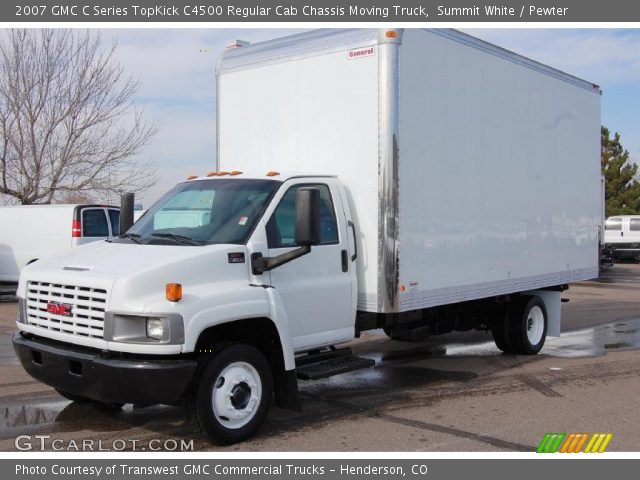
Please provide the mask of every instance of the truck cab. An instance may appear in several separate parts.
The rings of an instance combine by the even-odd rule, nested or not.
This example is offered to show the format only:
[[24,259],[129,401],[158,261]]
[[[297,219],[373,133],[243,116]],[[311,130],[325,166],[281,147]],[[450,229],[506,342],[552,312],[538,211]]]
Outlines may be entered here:
[[343,187],[336,177],[286,174],[269,171],[257,176],[236,172],[214,172],[179,184],[165,195],[120,238],[88,245],[38,262],[24,269],[18,291],[20,311],[14,347],[30,375],[54,387],[69,399],[94,400],[113,405],[130,404],[176,403],[192,392],[196,411],[209,438],[224,442],[240,440],[264,418],[275,386],[277,402],[284,405],[296,403],[295,354],[341,343],[354,337],[357,294],[356,255],[351,218]]

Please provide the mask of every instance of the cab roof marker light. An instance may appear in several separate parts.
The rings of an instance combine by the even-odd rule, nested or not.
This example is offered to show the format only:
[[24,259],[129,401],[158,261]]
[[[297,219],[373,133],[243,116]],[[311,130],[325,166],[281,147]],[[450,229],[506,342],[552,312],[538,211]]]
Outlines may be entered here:
[[266,176],[270,177],[275,176],[281,175],[280,174],[280,173],[276,171],[270,171],[268,172],[267,172]]
[[229,174],[229,172],[225,171],[221,171],[217,173],[217,176],[224,176]]
[[187,180],[192,180],[198,178],[198,176],[196,175],[191,175],[187,177]]
[[209,177],[215,176],[219,173],[215,171],[210,171],[212,172],[208,172],[206,176]]
[[235,175],[239,175],[243,173],[242,171],[240,171],[234,170],[230,172],[230,175],[235,176]]

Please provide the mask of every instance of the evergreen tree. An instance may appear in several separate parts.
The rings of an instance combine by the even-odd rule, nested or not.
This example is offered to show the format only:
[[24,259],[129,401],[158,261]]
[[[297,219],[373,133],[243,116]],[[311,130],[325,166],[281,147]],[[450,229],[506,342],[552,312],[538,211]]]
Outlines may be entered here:
[[605,178],[605,208],[606,216],[619,215],[640,214],[640,183],[638,173],[638,165],[630,160],[628,151],[621,145],[619,133],[615,133],[614,137],[610,138],[610,132],[604,125],[601,129],[601,162],[602,172]]

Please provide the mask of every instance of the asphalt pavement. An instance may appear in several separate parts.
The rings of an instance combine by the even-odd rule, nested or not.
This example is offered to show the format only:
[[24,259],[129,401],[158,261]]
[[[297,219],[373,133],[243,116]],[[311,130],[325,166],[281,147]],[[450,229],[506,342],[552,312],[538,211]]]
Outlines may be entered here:
[[613,432],[607,451],[640,451],[640,355],[640,264],[618,264],[597,280],[575,284],[563,296],[571,301],[563,304],[563,336],[548,339],[540,355],[531,357],[502,354],[493,343],[490,333],[478,332],[448,334],[417,343],[406,343],[390,340],[380,332],[365,334],[351,345],[357,354],[377,360],[375,367],[314,382],[301,382],[302,411],[296,412],[273,408],[263,428],[252,440],[221,449],[193,432],[186,408],[159,406],[114,410],[91,404],[78,405],[61,398],[54,390],[29,378],[16,359],[9,339],[15,330],[16,302],[0,302],[0,450],[112,450],[317,451],[534,451],[546,432]]

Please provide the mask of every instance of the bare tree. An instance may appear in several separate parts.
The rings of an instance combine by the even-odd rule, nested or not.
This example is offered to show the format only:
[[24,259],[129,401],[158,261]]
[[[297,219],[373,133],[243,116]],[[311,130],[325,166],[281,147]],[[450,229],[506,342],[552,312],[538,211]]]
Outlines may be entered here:
[[71,194],[99,195],[121,191],[142,191],[156,183],[156,171],[149,163],[141,164],[134,159],[156,132],[156,126],[145,119],[143,109],[136,107],[133,99],[138,87],[137,80],[126,76],[114,57],[116,45],[103,49],[100,34],[59,29],[32,29],[28,30],[10,30],[0,37],[0,193],[13,197],[21,204],[48,203]]
[[68,192],[60,195],[55,199],[60,203],[65,204],[88,204],[95,203],[96,199],[89,194],[84,192]]

